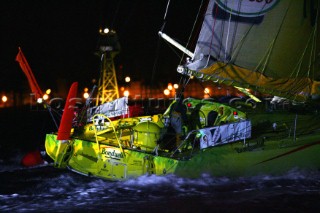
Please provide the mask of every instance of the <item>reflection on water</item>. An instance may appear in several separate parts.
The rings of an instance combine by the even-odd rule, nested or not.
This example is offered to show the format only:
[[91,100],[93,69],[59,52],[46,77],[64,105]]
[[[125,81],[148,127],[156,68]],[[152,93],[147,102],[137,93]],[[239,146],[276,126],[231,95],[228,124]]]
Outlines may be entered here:
[[0,172],[0,212],[104,212],[108,211],[117,212],[213,212],[221,211],[226,212],[262,212],[279,211],[308,212],[319,210],[320,190],[320,172],[309,174],[298,171],[293,171],[285,175],[276,177],[268,176],[259,176],[248,178],[231,179],[227,178],[215,178],[204,174],[201,178],[195,179],[181,178],[173,175],[165,176],[144,176],[122,182],[114,182],[82,176],[65,170],[54,169],[50,165],[29,169],[2,165]]

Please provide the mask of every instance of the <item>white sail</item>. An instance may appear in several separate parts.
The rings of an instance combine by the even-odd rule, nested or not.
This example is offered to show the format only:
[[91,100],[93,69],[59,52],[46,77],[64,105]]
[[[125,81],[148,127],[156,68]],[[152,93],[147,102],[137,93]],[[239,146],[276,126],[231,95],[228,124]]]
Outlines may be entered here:
[[[260,1],[248,0],[210,0],[205,14],[204,19],[195,50],[195,55],[192,63],[187,65],[190,70],[198,71],[205,68],[202,72],[221,82],[226,81],[230,84],[240,86],[248,86],[254,89],[263,90],[272,93],[271,89],[276,86],[271,82],[277,81],[277,87],[275,93],[289,96],[294,99],[300,94],[307,96],[320,91],[319,84],[313,81],[320,78],[320,65],[319,61],[320,53],[319,43],[320,43],[318,18],[320,1],[286,0],[264,0]],[[231,79],[231,71],[236,75],[241,77],[237,79]],[[280,87],[279,85],[288,81],[291,83]],[[217,66],[209,71],[211,65]],[[245,72],[237,70],[239,68],[244,69]],[[294,87],[289,85],[295,83]],[[221,63],[218,67],[216,63]]]

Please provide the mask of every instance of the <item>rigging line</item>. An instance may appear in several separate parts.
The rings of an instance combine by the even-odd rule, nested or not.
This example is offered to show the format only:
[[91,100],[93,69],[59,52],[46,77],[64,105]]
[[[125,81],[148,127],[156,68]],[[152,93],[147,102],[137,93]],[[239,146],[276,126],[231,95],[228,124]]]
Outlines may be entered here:
[[[291,84],[287,84],[286,87],[279,88],[282,90],[280,91],[284,91],[288,94],[286,94],[286,98],[293,99],[293,100],[297,100],[297,98],[302,96],[306,97],[303,99],[306,99],[308,95],[308,94],[305,93],[309,91],[304,91],[304,93],[301,92],[307,88],[305,87],[308,87],[307,81],[308,82],[306,78],[302,78],[300,79],[294,79],[294,80]],[[288,79],[287,78],[286,83],[290,80]]]
[[[268,46],[268,48],[266,52],[257,65],[254,70],[254,71],[258,71],[261,66],[261,65],[263,62],[264,61],[266,62],[270,56],[277,36],[271,41],[269,48]],[[264,7],[262,7],[261,11],[263,10],[266,5],[265,3]],[[264,68],[261,70],[265,70],[263,69],[265,68],[266,64],[265,62],[263,68],[264,66]],[[282,25],[280,23],[280,26],[279,30],[280,30]],[[285,16],[284,17],[282,21],[284,20]],[[278,32],[279,34],[279,31]],[[263,71],[262,72],[263,74]]]
[[[151,77],[151,84],[153,83],[155,76],[156,70],[156,66],[158,62],[160,53],[159,54],[160,50],[160,43],[162,39],[159,37],[161,36],[159,36],[157,44],[156,53],[155,61],[154,61]],[[165,26],[168,12],[170,3],[171,0],[168,0],[166,7],[165,13],[163,19],[163,23],[161,27],[161,31],[163,31]],[[170,44],[169,47],[171,48]],[[150,91],[151,93],[151,90]]]
[[[235,58],[237,54],[237,50],[238,48],[240,52],[240,48],[244,42],[245,39],[253,28],[255,24],[256,23],[252,22],[250,27],[249,27],[247,31],[244,35],[240,40],[234,49],[236,51],[233,51],[234,53],[235,54],[231,54],[230,62],[231,60],[232,62],[234,57]],[[240,5],[242,1],[239,3],[238,10],[240,10],[241,6],[242,5]],[[263,10],[266,5],[265,3],[264,6],[261,8],[260,13]],[[236,34],[235,32],[234,35],[234,36],[233,44],[235,39]],[[235,30],[237,27],[236,25]],[[238,21],[237,24],[238,26]]]
[[[229,61],[228,59],[227,63],[232,63],[232,53],[233,47],[235,43],[236,39],[236,33],[238,28],[239,22],[235,21],[234,28],[234,30],[232,31],[234,31],[231,42],[230,41],[231,46],[230,46]],[[237,10],[240,11],[241,7],[242,0],[238,2],[238,6]],[[239,17],[238,15],[236,19],[239,19]],[[253,25],[254,24],[250,25],[253,26]]]
[[[314,31],[313,46],[313,51],[311,51],[310,58],[310,62],[309,67],[311,68],[308,68],[313,70],[312,77],[313,78],[315,77],[315,73],[314,72],[315,68],[314,66],[314,62],[316,59],[316,55],[317,39],[318,25],[317,26],[318,20],[319,10],[315,10],[317,11],[315,15],[316,19],[315,17],[314,29],[315,27]],[[320,3],[318,2],[317,8],[319,8],[319,5]],[[313,69],[311,67],[312,65]],[[308,75],[309,77],[309,72]]]
[[[271,43],[270,44],[270,45],[265,54],[261,59],[258,64],[255,68],[254,71],[258,71],[258,70],[263,62],[263,61],[267,61],[268,57],[270,57],[272,48],[274,46],[275,40],[274,38]],[[261,11],[263,10],[266,5],[266,4],[262,7]],[[264,66],[265,64],[264,69],[266,65],[266,64],[265,62]],[[262,72],[263,74],[263,71]],[[258,83],[258,80],[257,81]]]
[[[224,60],[227,61],[228,44],[229,39],[230,29],[231,22],[232,12],[233,10],[231,9],[229,17],[227,31],[227,35],[225,45],[225,49],[224,54],[225,52]],[[239,1],[238,5],[239,5],[241,1]],[[232,2],[234,2],[233,0]]]
[[242,45],[243,44],[244,44],[245,39],[248,35],[252,28],[253,28],[254,24],[253,23],[244,35],[240,40],[234,49],[233,54],[231,54],[231,58],[230,61],[234,61],[233,60],[236,56],[238,54],[238,50],[239,52]]
[[190,75],[189,77],[185,79],[183,91],[184,91],[185,88],[191,79]]
[[262,70],[261,71],[262,74],[264,74],[265,70],[270,59],[271,54],[274,46],[275,42],[277,39],[280,33],[285,20],[288,14],[289,9],[292,3],[292,0],[291,0],[288,7],[287,8],[280,25],[276,35],[274,38],[274,40],[272,42],[272,48],[269,52],[269,54],[267,54],[267,57]]
[[163,23],[160,29],[161,32],[163,32],[165,26],[167,21],[166,20],[167,15],[169,6],[170,4],[170,0],[168,0],[165,12],[163,19]]
[[[255,24],[256,23],[252,22],[250,27],[249,27],[247,31],[244,35],[236,45],[232,54],[231,53],[230,61],[228,62],[233,62],[235,59],[245,41],[245,40],[253,28]],[[256,72],[260,66],[265,57],[266,56],[264,56],[253,71]],[[233,42],[232,46],[233,46],[235,39],[236,33],[234,33],[233,39],[232,44]],[[254,73],[250,71],[246,77],[248,77]],[[265,3],[264,6],[261,8],[260,13],[263,10],[266,5]],[[239,3],[238,10],[240,10],[241,5]],[[237,22],[235,28],[235,29],[237,28],[238,24]],[[267,53],[268,55],[268,53],[270,48],[268,48]],[[258,79],[257,79],[256,83],[260,80]],[[235,30],[235,31],[236,32],[238,30]]]
[[[194,22],[190,33],[189,36],[186,46],[187,47],[189,46],[191,38],[195,28],[197,22],[198,22],[200,11],[201,13],[201,9],[203,6],[203,0],[202,0],[200,6],[198,10],[198,12],[195,19],[195,22]],[[185,55],[184,51],[183,54],[180,60],[180,65],[182,62],[183,58]]]
[[[50,104],[46,104],[46,105],[48,108],[49,109],[50,107],[50,110],[54,118],[54,114],[53,114],[54,112],[57,118],[58,116],[58,119],[61,119],[62,115],[62,112],[58,112],[58,110],[57,110],[52,107],[51,106]],[[59,106],[61,105],[57,106],[57,107],[61,107]]]
[[297,65],[296,66],[293,70],[290,76],[291,77],[293,76],[294,72],[296,72],[296,76],[294,77],[298,77],[299,72],[300,72],[303,59],[307,51],[308,47],[308,45],[313,37],[312,34],[311,34],[306,45],[302,54],[299,60]]
[[184,80],[184,76],[182,74],[179,81],[179,85],[183,85],[182,86],[184,85],[184,81],[182,80]]
[[[243,44],[245,39],[253,28],[255,24],[256,23],[252,22],[251,25],[247,31],[244,35],[240,40],[234,49],[233,54],[231,54],[230,61],[231,62],[232,62],[234,58],[235,58],[238,53],[237,54],[237,49],[239,49],[239,52],[242,45]],[[242,0],[239,3],[238,7],[238,11],[240,11],[241,5]],[[236,32],[235,34],[234,32],[233,39],[232,43],[234,43],[236,35]],[[237,31],[238,22],[236,22],[235,28],[235,32]],[[262,8],[261,7],[260,13],[263,10],[266,5],[266,2]]]
[[59,127],[52,113],[52,109],[50,105],[49,104],[45,104],[53,121],[55,125],[55,126],[57,129],[57,131]]
[[261,72],[263,75],[265,71],[271,55],[276,39],[277,38],[274,38],[271,43],[267,51],[267,54],[263,58],[261,62],[263,62],[264,61]]
[[186,84],[187,79],[186,78],[183,74],[180,78],[179,83],[179,85],[183,85],[182,86],[183,91]]
[[[310,94],[310,87],[309,87],[309,91],[307,91],[302,93],[303,90],[307,87],[308,87],[308,85],[307,85],[305,80],[303,79],[298,79],[298,80],[293,83],[295,84],[292,84],[291,88],[288,88],[288,92],[289,91],[291,96],[293,97],[293,101],[297,101],[297,99],[299,96],[303,96],[305,97],[305,99],[304,97],[305,101]],[[305,93],[307,92],[307,94]]]
[[[212,34],[210,42],[209,51],[209,55],[211,55],[211,50],[213,42],[214,35],[214,31],[216,30],[214,30],[216,22],[216,18],[218,13],[218,7],[216,4],[216,8],[214,16],[214,22],[212,26],[212,31],[211,29]],[[208,57],[206,66],[204,67],[207,67],[208,66],[210,57]]]
[[[313,71],[312,75],[313,73],[313,78],[316,76],[314,76],[315,74],[315,70],[314,66],[317,61],[318,63],[317,58],[318,57],[320,56],[320,52],[317,56],[316,48],[313,48],[313,53],[312,51],[313,57],[311,63],[310,67],[311,66],[313,66]],[[316,47],[317,47],[316,40],[318,33],[317,35],[317,30],[315,30],[314,41],[313,45]],[[301,63],[300,61],[302,60],[300,59],[299,58],[299,63]]]
[[[221,61],[221,52],[226,50],[225,49],[222,44],[223,42],[223,37],[225,24],[226,14],[228,13],[223,13],[219,15],[223,16],[222,17],[222,20],[220,20],[221,24],[220,25],[220,35],[213,35],[213,37],[215,37],[217,41],[215,42],[218,44],[213,44],[213,48],[210,44],[210,48],[209,50],[213,49],[214,52],[214,46],[217,46],[217,50],[215,50],[216,52],[216,56],[215,58],[219,61]],[[216,11],[219,11],[218,5],[216,4],[213,6],[216,7]],[[227,1],[224,1],[224,4],[227,4]],[[210,52],[210,56],[212,53],[213,52]],[[212,31],[214,34],[213,30]]]
[[270,53],[273,45],[274,43],[274,39],[273,39],[268,48],[267,49],[267,50],[263,57],[261,57],[261,59],[258,63],[256,67],[254,69],[255,72],[258,71],[261,66],[261,65],[266,59]]
[[315,51],[316,47],[315,49],[316,36],[315,38],[316,32],[316,26],[313,32],[313,37],[311,45],[311,52],[310,50],[311,55],[310,53],[309,63],[308,67],[307,76],[310,77],[310,72],[312,64]]
[[[182,77],[181,76],[180,81],[183,81],[181,90],[180,90],[178,94],[176,94],[176,97],[181,98],[188,83],[190,79],[190,76],[189,78]],[[181,85],[180,82],[179,84]],[[183,79],[185,78],[185,80]]]
[[[297,77],[301,69],[301,67],[302,61],[307,49],[310,42],[313,37],[314,41],[312,44],[312,49],[314,49],[314,51],[316,51],[314,47],[317,33],[317,24],[313,32],[310,36],[307,43],[302,55],[299,60],[297,65],[294,69],[290,76],[291,78],[297,68],[296,78]],[[311,51],[310,60],[309,64],[308,75],[309,78],[311,66],[313,64],[312,57],[312,50]],[[318,10],[316,16],[316,21],[314,22],[317,22],[318,18]],[[316,58],[313,59],[316,60]]]
[[170,3],[170,0],[168,0],[165,12],[163,20],[165,21],[166,19],[167,14]]

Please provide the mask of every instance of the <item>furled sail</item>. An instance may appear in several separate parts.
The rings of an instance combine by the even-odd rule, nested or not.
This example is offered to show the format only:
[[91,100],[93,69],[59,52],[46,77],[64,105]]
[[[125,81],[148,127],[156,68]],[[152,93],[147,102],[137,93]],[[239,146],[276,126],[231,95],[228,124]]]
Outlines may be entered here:
[[304,101],[311,96],[320,95],[320,71],[320,50],[319,19],[320,0],[210,0],[207,9],[197,43],[192,63],[187,64],[188,69],[196,76],[203,79],[248,88],[262,92],[288,98],[293,100]]

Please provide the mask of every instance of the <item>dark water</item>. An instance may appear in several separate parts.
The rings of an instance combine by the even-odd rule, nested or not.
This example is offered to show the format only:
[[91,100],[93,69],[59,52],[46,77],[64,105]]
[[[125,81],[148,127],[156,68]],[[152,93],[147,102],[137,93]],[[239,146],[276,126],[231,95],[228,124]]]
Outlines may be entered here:
[[23,112],[16,112],[14,117],[9,113],[0,113],[1,119],[1,133],[2,137],[0,145],[0,212],[151,212],[279,212],[320,212],[320,172],[308,173],[294,170],[282,176],[259,176],[248,178],[241,177],[236,179],[222,178],[215,178],[204,174],[201,178],[195,179],[181,178],[173,175],[164,177],[154,176],[146,176],[122,182],[114,182],[82,176],[68,171],[55,169],[48,165],[31,168],[25,168],[20,165],[20,161],[26,152],[43,147],[44,133],[52,128],[50,118],[47,114],[31,113],[27,115]]
[[161,177],[157,176],[146,176],[122,182],[112,182],[83,176],[67,171],[58,170],[48,166],[31,169],[3,167],[0,173],[0,212],[111,212],[240,212],[315,212],[320,209],[319,205],[320,197],[320,173],[307,174],[297,171],[293,171],[280,177],[261,176],[257,177],[232,179],[224,178],[215,178],[205,175],[197,179],[187,179],[174,176]]

